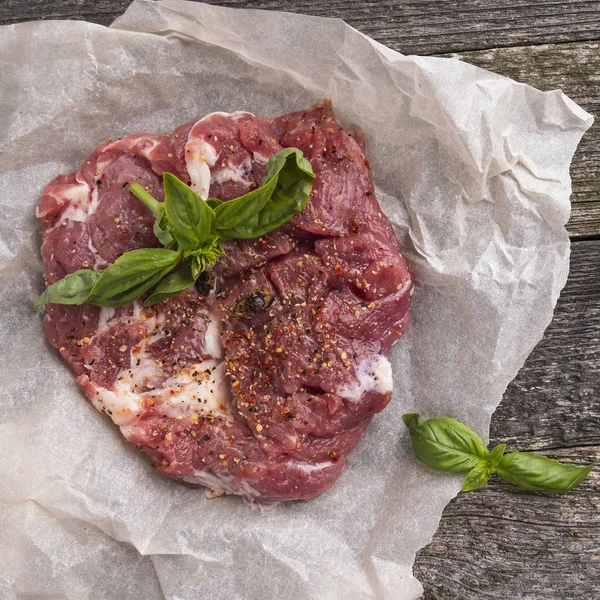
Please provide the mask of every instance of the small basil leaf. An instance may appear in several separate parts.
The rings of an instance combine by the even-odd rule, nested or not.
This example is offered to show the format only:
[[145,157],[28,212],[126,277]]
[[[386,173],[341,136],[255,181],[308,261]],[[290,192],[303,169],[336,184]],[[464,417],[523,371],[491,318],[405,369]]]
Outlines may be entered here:
[[224,203],[223,201],[216,198],[208,198],[206,201],[210,208],[214,210],[219,206]]
[[488,463],[489,451],[481,438],[472,430],[455,419],[444,417],[421,419],[418,414],[404,414],[403,419],[409,430],[414,454],[422,462],[434,470],[453,472],[462,472],[469,471],[477,467],[487,467]]
[[153,230],[154,234],[164,247],[171,248],[174,246],[175,242],[173,237],[169,230],[170,230],[166,216],[162,215],[164,216],[160,219],[155,219]]
[[48,303],[67,304],[82,304],[86,302],[94,285],[100,276],[102,272],[83,269],[67,275],[62,279],[49,286],[40,296],[36,302],[36,306]]
[[506,446],[505,444],[499,444],[494,447],[491,452],[489,458],[489,464],[491,471],[491,473],[495,472],[498,465],[505,452]]
[[259,237],[275,229],[303,210],[308,202],[314,179],[314,174],[310,163],[298,148],[285,148],[270,158],[267,164],[267,173],[260,187],[236,199],[221,204],[215,208],[216,219],[215,226],[216,232],[224,239],[246,239]]
[[158,303],[172,296],[179,294],[194,284],[197,278],[192,275],[191,266],[187,265],[177,271],[168,273],[165,277],[164,276],[152,291],[150,296],[144,301],[144,306],[150,306]]
[[471,470],[465,478],[461,487],[461,491],[465,492],[472,491],[481,487],[489,480],[491,473],[487,466],[479,465]]
[[203,272],[208,266],[212,266],[220,256],[224,256],[225,252],[219,242],[217,237],[213,236],[207,243],[193,251],[188,251],[184,253],[184,257],[191,260],[192,275],[197,279],[201,272]]
[[118,307],[125,306],[131,303],[156,284],[179,263],[181,256],[180,252],[163,248],[156,249],[141,249],[127,252],[118,258],[115,262],[103,271],[93,287],[88,302],[106,307]]
[[208,267],[212,266],[216,262],[216,258],[225,254],[222,250],[221,253],[217,255],[212,254],[204,255],[203,254],[192,256],[192,272],[193,276],[197,279],[201,273],[205,271]]
[[513,452],[505,455],[500,460],[496,471],[499,476],[506,481],[527,490],[556,493],[568,492],[578,486],[590,472],[595,463],[585,466],[580,466],[562,463],[538,454],[526,452]]
[[164,173],[163,178],[165,193],[165,212],[172,230],[173,234],[182,250],[193,250],[205,242],[210,237],[215,219],[215,214],[209,206],[197,193],[171,173]]
[[204,260],[200,257],[194,256],[191,263],[191,273],[194,280],[198,279],[201,273],[206,269],[206,265]]

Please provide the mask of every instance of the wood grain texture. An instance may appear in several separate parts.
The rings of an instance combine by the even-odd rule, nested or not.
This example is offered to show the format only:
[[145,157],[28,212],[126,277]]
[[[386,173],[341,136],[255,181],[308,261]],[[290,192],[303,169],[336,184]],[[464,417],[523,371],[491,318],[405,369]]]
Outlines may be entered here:
[[[556,496],[528,493],[509,485],[494,477],[487,486],[475,492],[461,494],[448,505],[432,542],[418,554],[414,574],[425,584],[427,600],[472,600],[503,599],[560,600],[600,598],[600,470],[596,469],[580,487],[569,494]],[[583,464],[600,458],[600,241],[581,241],[573,245],[569,279],[558,303],[554,319],[543,338],[508,389],[492,420],[491,443],[506,443],[509,450],[535,450],[557,459]]]
[[[596,470],[577,490],[561,497],[527,493],[494,478],[484,489],[460,495],[447,506],[433,541],[418,554],[414,572],[426,588],[425,600],[483,600],[490,599],[567,600],[600,598],[600,470]],[[543,89],[559,88],[600,118],[600,2],[596,0],[473,0],[466,2],[447,0],[378,1],[374,0],[230,0],[210,2],[230,6],[286,10],[341,18],[381,42],[404,53],[449,55],[460,51],[459,58]],[[600,235],[600,122],[584,138],[572,164],[573,208],[569,229],[574,239],[571,273],[548,331],[508,390],[492,421],[491,435],[495,443],[504,442],[512,449],[537,450],[558,458],[582,463],[600,456],[600,241],[582,240]],[[77,18],[108,25],[129,4],[129,0],[1,0],[0,24],[40,18]]]
[[[600,3],[596,0],[476,0],[467,2],[452,0],[330,0],[323,2],[316,0],[209,0],[209,3],[232,7],[284,10],[322,16],[343,18],[351,25],[392,48],[407,54],[430,54],[501,47],[598,39],[600,26]],[[130,0],[3,0],[0,4],[0,23],[16,22],[38,18],[77,18],[107,25],[126,8]]]
[[573,160],[571,168],[572,188],[572,214],[567,228],[573,238],[594,237],[600,235],[600,41],[581,43],[572,43],[496,49],[448,55],[528,84],[542,90],[560,89],[597,119],[583,138]]

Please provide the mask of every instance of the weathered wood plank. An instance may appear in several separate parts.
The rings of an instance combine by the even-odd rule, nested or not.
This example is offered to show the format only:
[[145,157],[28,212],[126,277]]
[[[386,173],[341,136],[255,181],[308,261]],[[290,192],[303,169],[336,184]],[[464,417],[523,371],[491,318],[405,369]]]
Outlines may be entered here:
[[[209,0],[209,3],[233,7],[248,7],[260,9],[275,9],[321,16],[340,17],[356,28],[397,50],[409,54],[432,54],[500,47],[590,40],[600,38],[600,3],[596,0],[535,0],[475,0],[471,2],[410,0],[401,2],[386,0],[330,0],[326,2],[315,0]],[[40,18],[78,18],[107,25],[129,5],[129,0],[4,0],[0,5],[0,23],[9,23]]]
[[[496,479],[485,488],[467,495],[460,496],[447,507],[433,542],[418,555],[415,574],[423,583],[426,589],[425,600],[504,600],[508,598],[538,600],[592,600],[600,598],[600,580],[598,576],[598,562],[600,558],[600,521],[597,516],[600,505],[598,490],[600,479],[596,471],[577,490],[556,498],[522,492]],[[562,460],[577,462],[579,458],[600,455],[600,447],[553,454]]]
[[[432,542],[418,554],[415,571],[426,587],[428,600],[478,600],[516,598],[541,600],[600,599],[600,472],[597,468],[578,489],[564,496],[556,496],[526,493],[495,478],[484,488],[473,493],[461,494],[448,505]],[[561,460],[584,464],[600,457],[600,241],[581,241],[573,244],[571,274],[558,304],[553,322],[517,377],[509,386],[502,403],[493,417],[491,433],[494,443],[507,443],[509,450],[536,450]]]
[[573,43],[496,49],[448,55],[507,76],[542,90],[560,89],[589,112],[597,117],[594,124],[584,137],[574,157],[571,170],[573,192],[571,200],[573,207],[568,229],[573,238],[596,236],[600,235],[600,42]]

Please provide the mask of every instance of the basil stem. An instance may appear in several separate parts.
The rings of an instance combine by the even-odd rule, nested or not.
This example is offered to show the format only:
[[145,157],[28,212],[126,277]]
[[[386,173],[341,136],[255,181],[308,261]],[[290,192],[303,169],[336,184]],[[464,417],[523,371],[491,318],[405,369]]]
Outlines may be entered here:
[[171,247],[174,241],[167,218],[165,214],[165,206],[148,193],[140,184],[136,183],[129,184],[129,189],[138,199],[142,201],[155,217],[153,229],[155,235],[164,247]]
[[129,189],[153,214],[159,220],[164,214],[164,204],[155,199],[148,191],[139,184],[134,182],[129,185]]
[[414,454],[422,462],[434,470],[456,472],[469,472],[462,484],[462,491],[471,491],[484,485],[493,473],[497,473],[503,480],[527,490],[557,493],[562,493],[574,489],[589,474],[595,463],[585,466],[570,465],[532,453],[513,452],[504,454],[507,445],[499,444],[489,451],[477,433],[455,419],[444,417],[421,419],[417,413],[404,414],[403,419],[409,430]]

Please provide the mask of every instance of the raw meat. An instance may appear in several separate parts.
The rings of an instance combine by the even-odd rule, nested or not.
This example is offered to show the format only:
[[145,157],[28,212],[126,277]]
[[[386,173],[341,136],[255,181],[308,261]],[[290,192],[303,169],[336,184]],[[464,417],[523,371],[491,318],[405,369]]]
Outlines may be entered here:
[[128,190],[128,183],[141,182],[158,200],[163,200],[160,175],[169,170],[206,197],[230,200],[260,185],[269,157],[283,147],[299,147],[312,164],[316,177],[308,207],[277,231],[258,239],[225,242],[227,256],[216,265],[213,289],[204,282],[159,305],[144,309],[139,301],[122,310],[84,306],[47,305],[44,321],[47,338],[70,364],[93,406],[113,419],[127,440],[143,450],[159,472],[191,484],[206,486],[214,494],[238,494],[258,503],[310,498],[333,485],[345,467],[346,459],[373,417],[389,403],[392,391],[392,370],[385,354],[408,326],[413,281],[389,223],[376,202],[369,165],[357,140],[336,122],[329,103],[271,120],[246,113],[213,113],[168,135],[134,135],[100,146],[84,162],[79,172],[55,178],[44,190],[37,211],[42,230],[42,249],[47,285],[80,268],[103,269],[126,250],[160,245],[152,233],[153,216]]

